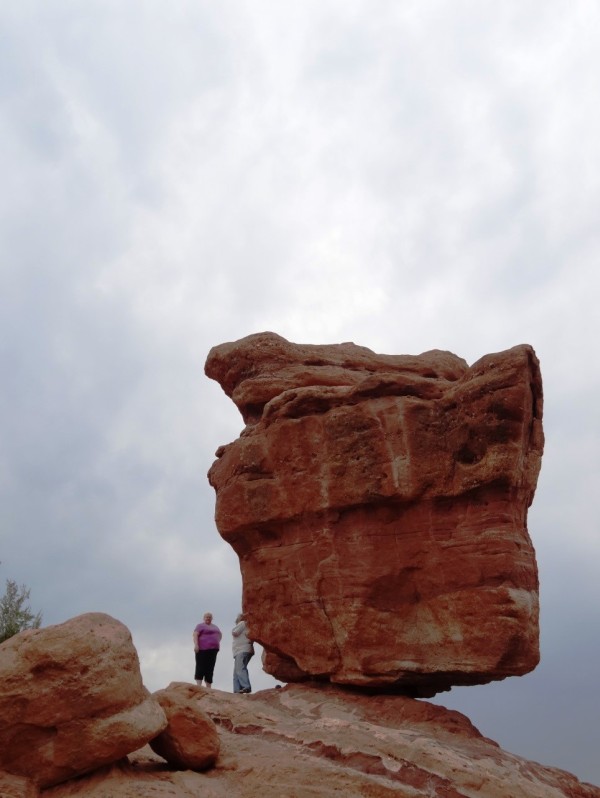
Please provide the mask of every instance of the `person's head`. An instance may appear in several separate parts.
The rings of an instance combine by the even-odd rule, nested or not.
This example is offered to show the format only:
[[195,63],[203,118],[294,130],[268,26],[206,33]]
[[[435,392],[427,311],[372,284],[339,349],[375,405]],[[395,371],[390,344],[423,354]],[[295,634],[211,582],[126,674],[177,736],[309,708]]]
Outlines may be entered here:
[[244,615],[243,613],[239,613],[236,618],[236,624],[242,622],[240,621],[244,620]]
[[208,624],[212,624],[213,617],[212,613],[208,612],[206,612],[203,617],[204,623]]

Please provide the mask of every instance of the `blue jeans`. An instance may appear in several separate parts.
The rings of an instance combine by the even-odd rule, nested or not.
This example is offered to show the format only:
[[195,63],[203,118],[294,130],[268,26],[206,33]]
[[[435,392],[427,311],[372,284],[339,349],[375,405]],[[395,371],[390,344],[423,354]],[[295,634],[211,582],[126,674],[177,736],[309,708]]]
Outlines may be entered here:
[[238,693],[242,690],[249,691],[251,688],[247,666],[252,656],[252,652],[243,652],[234,656],[233,689],[233,693]]

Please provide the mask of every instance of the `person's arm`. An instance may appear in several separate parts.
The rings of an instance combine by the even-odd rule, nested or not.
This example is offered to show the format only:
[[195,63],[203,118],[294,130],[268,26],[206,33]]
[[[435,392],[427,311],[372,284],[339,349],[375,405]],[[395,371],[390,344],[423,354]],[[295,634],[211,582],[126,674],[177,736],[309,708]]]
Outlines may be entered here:
[[245,622],[246,621],[242,621],[236,625],[232,630],[232,635],[235,637],[239,636],[244,630],[246,625]]
[[198,636],[199,638],[198,630],[194,629],[193,633],[194,649],[196,653],[199,649],[199,643]]

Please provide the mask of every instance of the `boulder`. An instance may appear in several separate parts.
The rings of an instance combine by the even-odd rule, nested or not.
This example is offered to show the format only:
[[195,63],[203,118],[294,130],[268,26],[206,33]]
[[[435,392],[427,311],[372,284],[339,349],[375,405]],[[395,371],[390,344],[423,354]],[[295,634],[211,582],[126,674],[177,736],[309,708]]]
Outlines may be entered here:
[[157,735],[168,723],[160,705],[143,686],[137,653],[127,628],[111,616],[90,612],[59,625],[22,632],[6,641],[0,647],[0,767],[11,773],[30,778],[41,787],[52,785],[124,757]]
[[211,349],[204,369],[236,403],[246,424],[238,440],[219,448],[208,478],[216,493],[216,522],[220,533],[239,555],[243,582],[243,604],[251,636],[265,648],[265,669],[284,681],[315,679],[381,691],[430,696],[453,685],[479,684],[531,671],[539,660],[538,581],[535,554],[527,529],[527,512],[535,492],[543,448],[541,375],[537,358],[528,344],[485,356],[470,367],[460,356],[437,350],[414,356],[380,355],[351,343],[335,345],[296,345],[272,333],[261,333]]
[[152,694],[164,711],[168,722],[167,727],[155,738],[149,742],[153,751],[162,757],[172,766],[178,769],[204,770],[213,766],[217,758],[219,750],[219,738],[215,724],[200,707],[200,698],[206,691],[194,685],[183,683],[172,683],[166,688]]

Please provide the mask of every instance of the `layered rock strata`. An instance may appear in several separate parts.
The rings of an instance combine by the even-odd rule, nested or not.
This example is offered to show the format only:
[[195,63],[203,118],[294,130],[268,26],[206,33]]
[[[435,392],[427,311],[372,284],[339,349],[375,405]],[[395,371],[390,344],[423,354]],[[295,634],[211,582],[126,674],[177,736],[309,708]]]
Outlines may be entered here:
[[198,704],[216,723],[220,739],[220,752],[214,768],[204,772],[173,771],[147,747],[128,756],[129,761],[44,791],[42,798],[138,798],[145,795],[154,798],[232,798],[280,798],[287,795],[296,798],[459,798],[600,798],[600,788],[580,782],[575,776],[556,768],[546,767],[502,750],[496,743],[482,736],[464,715],[432,704],[402,696],[366,695],[337,686],[297,684],[280,689],[265,690],[249,696],[199,689]]
[[533,499],[543,451],[541,374],[534,350],[527,344],[483,357],[471,366],[451,353],[434,350],[417,356],[380,355],[351,343],[324,346],[292,344],[272,333],[261,333],[211,349],[204,369],[238,406],[246,425],[237,441],[220,448],[208,477],[216,492],[216,522],[220,533],[239,555],[243,580],[243,603],[251,635],[265,647],[265,670],[285,682],[312,679],[426,696],[454,685],[482,683],[531,671],[538,662],[538,585],[535,555],[527,530],[527,510]]

